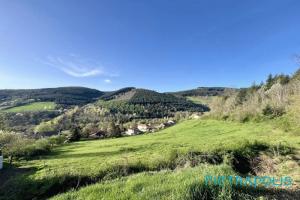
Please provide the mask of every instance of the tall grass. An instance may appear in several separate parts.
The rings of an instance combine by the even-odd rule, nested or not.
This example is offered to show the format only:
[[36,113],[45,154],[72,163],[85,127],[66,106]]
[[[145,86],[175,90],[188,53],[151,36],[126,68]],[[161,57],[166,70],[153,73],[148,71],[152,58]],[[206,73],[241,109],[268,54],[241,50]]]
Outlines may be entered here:
[[283,85],[279,83],[275,83],[267,90],[265,85],[259,88],[245,90],[227,95],[215,98],[211,101],[209,105],[212,111],[209,114],[210,117],[218,119],[227,119],[241,122],[252,121],[259,121],[268,120],[284,116],[282,119],[286,124],[282,123],[283,128],[291,128],[291,126],[297,126],[294,128],[298,128],[299,121],[299,115],[296,114],[300,105],[299,101],[300,99],[300,80],[296,79],[292,79],[288,84]]

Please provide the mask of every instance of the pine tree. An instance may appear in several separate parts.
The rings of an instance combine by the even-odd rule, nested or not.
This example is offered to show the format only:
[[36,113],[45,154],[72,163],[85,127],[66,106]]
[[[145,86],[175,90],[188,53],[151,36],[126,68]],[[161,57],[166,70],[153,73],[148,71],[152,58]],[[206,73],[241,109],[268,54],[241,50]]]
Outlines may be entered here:
[[71,129],[71,135],[69,139],[71,141],[79,141],[81,137],[80,132],[80,131],[79,127],[75,127]]
[[274,79],[272,75],[273,74],[269,74],[267,79],[266,82],[266,88],[267,90],[271,88],[274,83]]

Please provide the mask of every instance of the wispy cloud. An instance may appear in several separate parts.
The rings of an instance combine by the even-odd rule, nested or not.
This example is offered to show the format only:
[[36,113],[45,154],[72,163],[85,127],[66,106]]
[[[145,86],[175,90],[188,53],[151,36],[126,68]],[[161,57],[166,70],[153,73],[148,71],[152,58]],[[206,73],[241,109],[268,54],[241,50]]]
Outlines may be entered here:
[[109,83],[113,82],[109,79],[105,79],[104,82],[109,84]]
[[48,57],[44,63],[48,65],[56,68],[73,77],[83,77],[102,76],[107,76],[111,77],[118,76],[117,74],[109,73],[104,70],[104,67],[91,60],[85,60],[75,55],[70,55],[72,56],[61,58],[63,57],[58,57],[48,56]]

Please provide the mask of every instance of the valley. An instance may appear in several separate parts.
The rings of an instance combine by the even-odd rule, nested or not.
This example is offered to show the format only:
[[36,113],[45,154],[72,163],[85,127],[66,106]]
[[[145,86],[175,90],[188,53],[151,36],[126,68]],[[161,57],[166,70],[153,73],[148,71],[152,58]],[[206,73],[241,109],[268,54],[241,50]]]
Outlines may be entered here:
[[[30,90],[30,96],[21,90],[12,96],[6,95],[1,105],[10,106],[2,109],[0,113],[1,121],[0,143],[4,158],[4,169],[1,170],[0,199],[106,199],[185,199],[190,200],[203,199],[255,199],[259,198],[272,199],[294,199],[299,196],[300,174],[300,142],[298,120],[299,71],[283,83],[283,76],[274,76],[263,84],[241,89],[223,88],[202,88],[174,93],[161,93],[150,90],[130,87],[110,92],[104,92],[80,88],[81,92],[66,88],[60,93],[50,93],[42,98],[40,92],[44,95],[45,90]],[[291,187],[266,187],[262,182],[257,188],[247,184],[235,187],[227,184],[220,186],[215,183],[206,184],[204,178],[208,174],[215,176],[286,177],[292,177]],[[61,92],[61,88],[46,90]]]

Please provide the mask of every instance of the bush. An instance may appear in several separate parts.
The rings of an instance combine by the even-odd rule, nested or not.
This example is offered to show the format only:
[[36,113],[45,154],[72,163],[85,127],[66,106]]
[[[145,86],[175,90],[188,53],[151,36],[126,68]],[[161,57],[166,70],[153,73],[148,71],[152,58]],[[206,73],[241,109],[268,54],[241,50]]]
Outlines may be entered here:
[[267,105],[262,111],[264,116],[269,116],[267,117],[274,118],[279,117],[283,115],[285,113],[283,108],[280,108],[272,107],[269,105]]
[[55,136],[50,138],[44,139],[39,139],[37,140],[25,138],[25,137],[19,134],[11,132],[0,132],[0,152],[2,152],[3,156],[8,158],[9,159],[9,163],[12,164],[12,163],[15,158],[18,159],[22,157],[29,159],[30,158],[36,156],[48,154],[53,146],[62,144],[65,140],[65,136]]
[[34,143],[25,147],[25,156],[28,158],[36,156],[44,155],[50,152],[51,150],[51,144],[49,140],[45,139],[42,139],[34,141]]
[[57,132],[57,128],[56,125],[50,122],[44,122],[42,123],[37,126],[36,126],[34,131],[35,133],[44,134],[54,133]]
[[9,159],[9,163],[12,164],[13,160],[15,157],[18,158],[25,155],[25,149],[32,141],[28,139],[23,138],[20,134],[13,133],[9,132],[0,132],[0,148],[4,157],[8,157]]
[[80,131],[79,127],[75,127],[71,129],[71,135],[69,137],[69,141],[74,142],[75,141],[79,141],[81,137]]
[[48,138],[49,143],[50,141],[51,146],[61,145],[64,144],[64,143],[67,139],[65,135],[58,135],[56,136],[52,136]]

